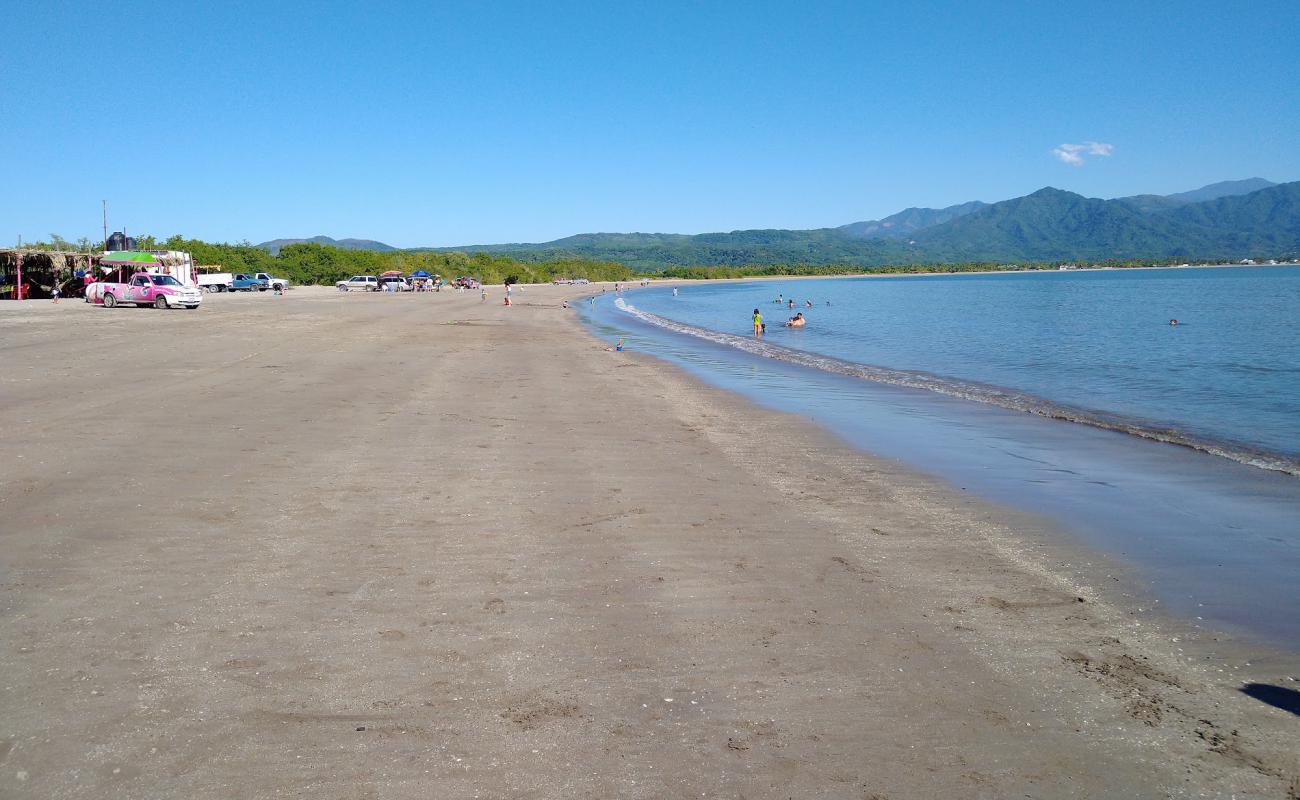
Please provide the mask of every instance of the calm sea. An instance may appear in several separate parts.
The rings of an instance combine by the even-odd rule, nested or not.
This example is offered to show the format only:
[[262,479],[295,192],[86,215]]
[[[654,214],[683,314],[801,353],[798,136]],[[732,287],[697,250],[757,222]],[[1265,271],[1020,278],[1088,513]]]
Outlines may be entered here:
[[[1089,271],[777,281],[681,286],[676,297],[667,286],[604,294],[581,312],[599,336],[626,335],[631,347],[668,358],[709,381],[772,407],[807,414],[853,443],[1041,516],[1136,569],[1153,596],[1187,618],[1295,647],[1300,640],[1300,539],[1300,267],[1280,267]],[[753,308],[764,315],[768,333],[758,342],[750,334]],[[796,311],[804,312],[808,327],[790,330],[782,323]]]
[[[972,399],[1174,441],[1300,475],[1300,267],[1279,267],[1053,272],[829,280],[692,287],[675,297],[665,290],[625,298],[641,311],[711,332],[748,334],[753,308],[759,308],[768,324],[766,344],[836,359],[819,365],[833,370],[853,366],[885,368],[859,372],[865,378],[926,388]],[[809,319],[802,330],[783,327],[793,311],[772,301],[780,295]],[[789,357],[773,348],[769,356]]]

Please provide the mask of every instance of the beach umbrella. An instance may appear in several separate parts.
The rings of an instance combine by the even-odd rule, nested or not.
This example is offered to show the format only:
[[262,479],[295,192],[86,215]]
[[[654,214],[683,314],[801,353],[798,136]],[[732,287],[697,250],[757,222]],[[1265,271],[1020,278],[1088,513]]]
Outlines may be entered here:
[[143,267],[152,266],[159,266],[160,262],[150,253],[134,251],[118,251],[106,253],[100,260],[100,264],[113,265],[130,265]]
[[402,272],[398,270],[389,270],[381,273],[381,277],[401,276]]
[[106,273],[116,270],[118,279],[121,280],[127,267],[135,269],[144,270],[149,267],[161,266],[160,262],[150,253],[135,251],[115,251],[106,253],[100,259],[101,270]]

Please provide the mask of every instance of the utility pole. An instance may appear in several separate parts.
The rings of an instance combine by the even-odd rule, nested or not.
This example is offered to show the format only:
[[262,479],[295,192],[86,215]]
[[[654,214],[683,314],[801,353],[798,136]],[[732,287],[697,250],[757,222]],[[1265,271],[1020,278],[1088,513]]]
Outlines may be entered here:
[[107,252],[107,223],[106,204],[106,200],[102,200],[103,226],[103,241],[104,251]]

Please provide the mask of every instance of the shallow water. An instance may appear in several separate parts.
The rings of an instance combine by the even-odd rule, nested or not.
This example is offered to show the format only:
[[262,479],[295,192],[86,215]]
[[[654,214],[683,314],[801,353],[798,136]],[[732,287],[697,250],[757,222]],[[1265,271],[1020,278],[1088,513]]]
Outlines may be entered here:
[[[584,317],[599,336],[627,336],[629,347],[669,359],[707,381],[774,408],[806,414],[855,445],[938,476],[959,487],[1047,518],[1082,543],[1130,564],[1145,583],[1142,590],[1190,622],[1240,633],[1290,649],[1300,649],[1300,580],[1300,480],[1288,474],[1115,431],[1063,421],[950,394],[869,380],[857,375],[738,348],[729,339],[680,333],[661,319],[631,312],[675,302],[666,288],[626,292],[622,309],[609,294],[581,307]],[[727,289],[773,295],[782,289],[767,284],[685,288],[676,302],[699,290],[722,296]],[[851,282],[807,281],[796,284],[799,292],[827,292],[821,285]],[[787,342],[806,331],[782,331]],[[1272,429],[1284,430],[1288,422],[1280,420]],[[1078,278],[1078,272],[1049,280]]]
[[[836,360],[840,364],[806,364],[845,371],[847,365],[875,371],[858,377],[921,388],[1192,446],[1249,463],[1300,474],[1300,267],[1279,267],[1052,272],[818,280],[689,286],[675,297],[665,290],[637,291],[627,297],[636,310],[719,335],[749,336],[751,310],[757,306],[769,324],[763,345]],[[810,323],[803,329],[787,329],[782,322],[796,311],[804,312]],[[796,301],[794,309],[771,302],[778,296]]]

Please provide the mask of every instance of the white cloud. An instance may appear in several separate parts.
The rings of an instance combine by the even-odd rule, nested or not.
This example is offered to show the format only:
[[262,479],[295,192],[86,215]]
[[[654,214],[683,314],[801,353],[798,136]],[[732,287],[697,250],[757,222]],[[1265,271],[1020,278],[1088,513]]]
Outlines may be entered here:
[[1085,156],[1110,156],[1113,151],[1113,145],[1107,143],[1091,142],[1085,142],[1079,144],[1067,143],[1059,145],[1052,150],[1052,154],[1064,163],[1080,167],[1085,161]]

